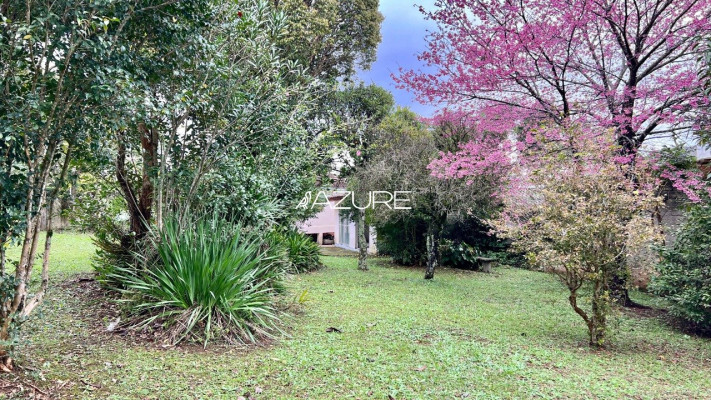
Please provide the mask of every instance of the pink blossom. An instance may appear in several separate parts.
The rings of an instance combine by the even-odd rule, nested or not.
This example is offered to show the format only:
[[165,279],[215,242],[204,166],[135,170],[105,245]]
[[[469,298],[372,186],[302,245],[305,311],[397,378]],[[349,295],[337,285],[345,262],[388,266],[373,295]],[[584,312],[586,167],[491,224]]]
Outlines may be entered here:
[[695,201],[706,190],[704,179],[659,166],[636,154],[644,140],[669,130],[684,131],[698,126],[698,117],[709,109],[710,100],[698,89],[703,83],[697,73],[697,60],[704,46],[695,46],[696,38],[711,34],[711,0],[643,0],[635,2],[615,2],[576,0],[442,0],[430,11],[420,10],[439,27],[428,37],[429,49],[418,56],[428,70],[402,70],[394,78],[398,86],[412,91],[422,103],[444,104],[444,110],[432,118],[436,122],[456,120],[475,128],[476,134],[454,152],[443,154],[429,165],[433,175],[443,178],[463,178],[491,172],[507,174],[508,178],[500,194],[527,187],[526,174],[544,162],[556,161],[535,151],[540,141],[557,141],[563,144],[570,139],[567,131],[572,127],[587,129],[577,140],[586,143],[567,143],[568,148],[600,149],[576,154],[576,158],[586,160],[588,172],[593,172],[606,162],[632,167],[639,163],[665,171],[664,177]]

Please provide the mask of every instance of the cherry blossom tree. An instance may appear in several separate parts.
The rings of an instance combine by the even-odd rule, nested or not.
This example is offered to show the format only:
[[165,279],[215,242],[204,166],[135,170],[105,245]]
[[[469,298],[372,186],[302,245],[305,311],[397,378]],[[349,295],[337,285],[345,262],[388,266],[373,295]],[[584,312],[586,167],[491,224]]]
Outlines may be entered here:
[[457,104],[487,112],[490,125],[499,129],[542,118],[562,123],[571,119],[582,120],[615,129],[622,145],[629,151],[634,151],[649,137],[688,130],[697,119],[700,105],[708,103],[700,90],[696,62],[704,47],[698,39],[711,32],[711,0],[440,0],[436,10],[423,13],[438,24],[438,30],[429,36],[429,49],[419,56],[434,72],[404,71],[396,78],[400,85],[415,92],[421,101]]
[[[434,11],[421,11],[439,27],[429,38],[429,48],[419,56],[427,70],[403,70],[395,79],[400,86],[415,92],[421,102],[433,102],[453,110],[440,113],[442,119],[453,113],[468,113],[481,134],[461,146],[461,151],[443,155],[433,164],[433,173],[443,178],[464,178],[486,172],[492,168],[506,168],[512,163],[526,163],[539,154],[524,149],[537,146],[541,135],[556,136],[555,128],[548,134],[540,125],[567,128],[574,125],[589,127],[584,132],[594,136],[612,134],[619,147],[618,163],[634,162],[641,145],[651,138],[685,134],[693,131],[708,105],[697,70],[697,60],[705,49],[704,39],[711,31],[711,0],[439,0]],[[623,280],[615,278],[616,294],[623,303],[630,304]],[[506,139],[497,140],[486,132],[502,133]],[[508,191],[521,186],[509,181]],[[666,173],[668,177],[679,177],[685,174]],[[676,178],[676,186],[687,187]]]

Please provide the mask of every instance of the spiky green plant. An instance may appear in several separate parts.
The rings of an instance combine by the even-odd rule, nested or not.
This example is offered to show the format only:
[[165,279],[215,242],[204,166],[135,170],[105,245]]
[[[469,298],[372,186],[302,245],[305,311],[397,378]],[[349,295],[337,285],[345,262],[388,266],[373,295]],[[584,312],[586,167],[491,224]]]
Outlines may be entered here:
[[274,296],[282,278],[284,266],[278,257],[266,250],[257,231],[244,229],[240,226],[232,226],[216,216],[182,224],[179,218],[168,218],[154,241],[160,260],[156,265],[139,272],[128,268],[117,268],[111,278],[120,284],[118,290],[123,293],[131,313],[131,326],[141,328],[160,325],[169,343],[176,344],[185,340],[200,340],[206,346],[209,340],[220,337],[230,342],[256,343],[277,333],[279,319],[274,306]]
[[295,230],[291,229],[274,232],[271,237],[271,242],[274,247],[281,247],[285,249],[288,260],[290,273],[298,273],[309,272],[320,268],[322,265],[320,261],[320,250],[319,246],[314,240]]

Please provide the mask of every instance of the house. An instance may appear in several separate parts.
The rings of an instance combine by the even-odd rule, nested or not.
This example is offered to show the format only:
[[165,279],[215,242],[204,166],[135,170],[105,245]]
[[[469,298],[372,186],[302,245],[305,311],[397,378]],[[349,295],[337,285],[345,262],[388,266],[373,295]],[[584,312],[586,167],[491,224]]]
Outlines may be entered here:
[[[348,217],[343,210],[335,209],[339,201],[343,199],[345,193],[334,190],[328,194],[329,206],[326,206],[313,217],[296,225],[297,227],[303,233],[312,237],[319,245],[326,246],[334,246],[353,251],[358,251],[358,235],[357,224]],[[368,244],[368,253],[373,254],[377,253],[376,244],[376,236],[374,228],[367,227],[366,236],[366,240]]]

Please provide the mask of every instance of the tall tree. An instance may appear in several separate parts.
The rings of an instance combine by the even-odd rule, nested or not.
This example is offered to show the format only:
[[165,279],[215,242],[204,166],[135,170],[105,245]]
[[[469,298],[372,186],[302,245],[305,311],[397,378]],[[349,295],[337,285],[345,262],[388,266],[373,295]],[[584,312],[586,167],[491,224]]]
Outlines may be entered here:
[[351,77],[355,73],[357,68],[368,69],[375,60],[378,46],[381,40],[380,27],[384,17],[378,12],[379,0],[274,0],[275,7],[285,13],[289,22],[288,34],[279,41],[288,57],[297,60],[307,67],[311,75],[326,80]]
[[205,1],[164,2],[148,0],[95,2],[91,1],[16,1],[4,0],[0,8],[0,91],[0,134],[3,138],[0,148],[0,163],[3,167],[0,196],[1,213],[0,242],[21,242],[21,254],[12,276],[2,271],[2,306],[0,310],[0,356],[5,366],[11,364],[8,352],[12,346],[13,335],[21,322],[41,303],[48,288],[51,228],[45,241],[40,288],[31,296],[28,289],[40,239],[40,213],[47,204],[51,205],[64,187],[68,167],[74,154],[90,154],[107,141],[106,129],[114,121],[113,114],[117,94],[133,77],[141,75],[127,59],[135,56],[134,49],[153,38],[134,34],[148,29],[136,27],[143,24],[174,33],[171,42],[175,51],[183,44],[179,31],[189,31],[204,15]]
[[[204,23],[194,29],[185,29],[180,50],[171,51],[172,41],[165,39],[146,43],[136,51],[134,67],[145,74],[135,76],[126,86],[116,106],[117,121],[116,137],[110,152],[116,161],[113,169],[116,183],[124,198],[130,221],[128,228],[107,219],[97,241],[106,257],[102,264],[109,266],[116,261],[129,260],[144,236],[155,227],[160,228],[163,212],[201,208],[240,220],[244,223],[279,222],[288,223],[297,217],[298,209],[288,205],[315,186],[316,177],[322,166],[318,140],[314,140],[303,127],[315,103],[314,94],[321,85],[298,64],[285,58],[276,44],[287,31],[287,19],[274,12],[267,1],[251,0],[238,3],[217,3],[203,13]],[[156,62],[146,55],[163,53],[167,55]],[[175,40],[176,35],[166,30],[164,34]]]
[[[704,0],[569,1],[551,0],[446,0],[438,3],[437,10],[423,13],[438,24],[438,30],[431,34],[429,48],[420,58],[435,72],[404,71],[398,78],[400,85],[416,92],[421,100],[448,103],[477,113],[477,120],[485,130],[511,131],[515,126],[532,127],[544,119],[565,127],[573,122],[590,124],[605,129],[613,129],[623,155],[633,158],[640,146],[651,137],[686,133],[692,128],[708,101],[699,90],[700,80],[696,72],[696,61],[702,49],[697,39],[711,33],[711,2]],[[616,293],[624,304],[631,303],[621,276]],[[488,150],[498,154],[498,150],[494,145],[481,154],[486,158]],[[535,140],[529,137],[519,143],[525,145]]]
[[698,39],[711,32],[711,2],[703,0],[642,0],[626,2],[602,0],[586,1],[532,0],[446,0],[436,10],[425,14],[437,23],[439,29],[431,35],[429,48],[420,58],[437,70],[433,73],[406,71],[398,79],[402,85],[415,91],[421,99],[453,103],[461,101],[477,109],[489,111],[490,122],[520,124],[529,119],[546,119],[562,124],[572,119],[585,121],[608,128],[614,128],[621,145],[629,152],[635,151],[649,136],[682,132],[690,128],[706,99],[699,90],[700,82],[696,69],[696,62],[703,49]]
[[451,179],[440,179],[432,175],[429,162],[441,152],[448,150],[452,144],[459,141],[453,138],[468,136],[468,128],[462,124],[443,123],[430,128],[420,122],[417,115],[406,109],[399,109],[381,124],[382,134],[373,147],[372,160],[356,174],[360,185],[371,190],[406,191],[411,193],[411,203],[403,205],[413,207],[410,211],[380,207],[375,210],[375,217],[380,224],[399,223],[414,215],[424,220],[427,225],[425,237],[427,260],[426,264],[425,279],[432,279],[439,262],[439,244],[445,223],[470,217],[487,218],[497,205],[491,194],[497,186],[498,177],[496,173],[482,174],[467,181]]
[[[331,111],[332,119],[335,123],[339,146],[335,160],[341,177],[348,179],[368,164],[372,151],[371,147],[378,139],[381,132],[378,127],[380,123],[390,112],[394,104],[393,95],[386,90],[374,84],[368,85],[361,84],[347,87],[333,94],[327,104]],[[357,225],[359,256],[358,265],[360,270],[368,270],[367,261],[367,249],[366,230],[369,229],[366,223],[366,210],[353,207],[351,216]],[[358,180],[349,183],[349,187],[353,190],[358,205],[366,204],[364,189],[358,186]]]

